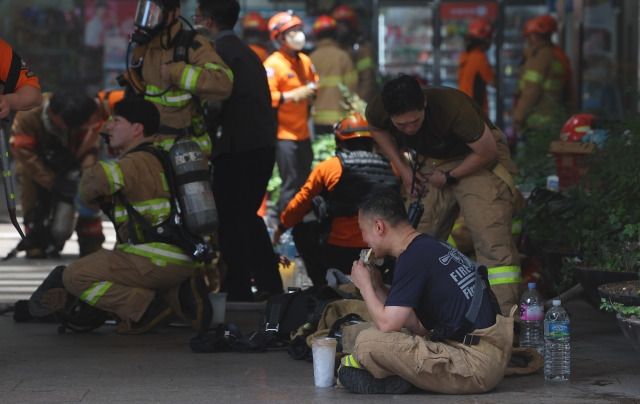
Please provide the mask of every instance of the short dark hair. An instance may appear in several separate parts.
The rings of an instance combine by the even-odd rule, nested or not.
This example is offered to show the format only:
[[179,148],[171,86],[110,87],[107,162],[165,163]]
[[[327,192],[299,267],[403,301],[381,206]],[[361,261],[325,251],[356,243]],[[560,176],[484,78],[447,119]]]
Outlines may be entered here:
[[98,106],[93,98],[84,94],[74,92],[67,90],[62,90],[53,94],[49,100],[49,107],[52,113],[61,117],[67,127],[71,130],[79,128],[86,123],[90,119],[92,114],[97,110]]
[[405,221],[408,223],[408,219],[404,201],[398,192],[394,190],[385,189],[372,192],[366,195],[358,207],[361,215],[372,219],[379,218],[391,225],[393,227]]
[[210,17],[219,30],[224,30],[233,29],[237,22],[240,10],[240,6],[237,0],[198,0],[198,6],[202,13]]
[[114,105],[113,115],[118,115],[123,117],[131,123],[139,123],[143,125],[143,132],[145,137],[147,137],[155,134],[158,130],[160,122],[160,116],[157,108],[152,102],[139,97],[130,96],[132,97],[125,97]]
[[399,115],[409,112],[423,109],[425,97],[418,81],[414,78],[408,75],[401,74],[400,76],[390,81],[384,85],[381,95],[384,108],[387,113],[391,116]]

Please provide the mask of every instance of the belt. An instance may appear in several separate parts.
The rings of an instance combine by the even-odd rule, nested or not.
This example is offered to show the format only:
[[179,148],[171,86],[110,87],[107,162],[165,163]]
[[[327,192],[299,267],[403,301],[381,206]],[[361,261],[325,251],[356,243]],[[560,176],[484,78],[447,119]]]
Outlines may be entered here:
[[182,135],[183,136],[195,136],[195,132],[192,126],[189,126],[181,128],[176,128],[165,125],[161,125],[158,129],[157,133],[162,134],[173,135],[178,136]]
[[466,334],[458,338],[454,337],[448,338],[450,339],[461,343],[467,346],[470,346],[479,344],[481,340],[481,337],[477,335],[470,334]]
[[437,167],[443,164],[454,161],[462,160],[467,157],[466,156],[465,154],[464,156],[460,156],[446,159],[442,159],[428,158],[429,163],[431,167]]

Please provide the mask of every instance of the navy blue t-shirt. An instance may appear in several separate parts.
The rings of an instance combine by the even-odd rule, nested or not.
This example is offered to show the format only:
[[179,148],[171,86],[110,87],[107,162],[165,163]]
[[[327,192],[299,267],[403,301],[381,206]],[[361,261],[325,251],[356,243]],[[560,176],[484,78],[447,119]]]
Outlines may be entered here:
[[[475,288],[475,266],[472,260],[448,244],[437,240],[430,236],[422,234],[413,239],[407,248],[397,259],[392,282],[385,306],[398,306],[413,307],[418,318],[424,327],[429,330],[441,323],[448,327],[455,328],[460,326],[470,306]],[[473,329],[481,329],[489,327],[495,323],[495,317],[488,293],[485,288],[480,309],[474,325]]]

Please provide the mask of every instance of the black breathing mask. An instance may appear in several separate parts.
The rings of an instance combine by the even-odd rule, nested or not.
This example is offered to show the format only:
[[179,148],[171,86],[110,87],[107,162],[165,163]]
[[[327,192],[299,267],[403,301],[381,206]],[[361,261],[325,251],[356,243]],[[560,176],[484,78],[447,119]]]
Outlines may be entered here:
[[162,0],[139,0],[135,16],[134,23],[136,30],[132,35],[131,40],[139,45],[143,45],[151,41],[166,26],[167,20],[167,11]]

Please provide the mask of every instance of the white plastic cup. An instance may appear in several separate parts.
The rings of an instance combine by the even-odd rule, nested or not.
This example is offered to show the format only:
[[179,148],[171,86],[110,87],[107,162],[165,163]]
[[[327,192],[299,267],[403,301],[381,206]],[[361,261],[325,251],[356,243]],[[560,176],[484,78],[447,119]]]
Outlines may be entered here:
[[219,293],[209,293],[209,298],[213,307],[213,312],[212,325],[224,324],[225,322],[226,301],[227,297],[227,292],[221,292]]
[[316,387],[332,387],[334,383],[335,360],[337,341],[335,338],[314,338],[312,341],[313,365],[314,371],[314,381]]

